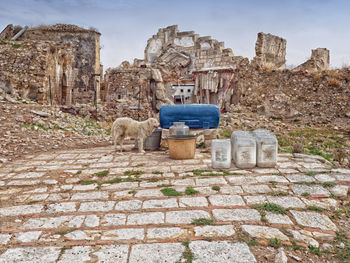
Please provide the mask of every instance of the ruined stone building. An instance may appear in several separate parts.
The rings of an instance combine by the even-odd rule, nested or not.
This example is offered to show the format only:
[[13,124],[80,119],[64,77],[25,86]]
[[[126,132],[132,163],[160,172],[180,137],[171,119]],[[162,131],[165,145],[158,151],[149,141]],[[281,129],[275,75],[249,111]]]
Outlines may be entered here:
[[[100,84],[102,76],[102,68],[100,62],[100,33],[93,29],[84,29],[74,25],[57,24],[53,26],[42,26],[21,30],[20,35],[15,36],[13,25],[8,25],[0,34],[0,63],[1,67],[0,76],[1,85],[5,86],[8,91],[17,90],[20,96],[29,98],[42,103],[62,104],[83,103],[92,103],[100,98]],[[16,40],[11,40],[14,36]]]
[[103,89],[103,97],[107,103],[118,105],[138,107],[139,98],[142,111],[159,110],[162,105],[173,103],[185,104],[190,103],[208,103],[218,105],[222,111],[228,111],[235,105],[240,104],[250,107],[252,111],[279,118],[290,118],[298,120],[298,116],[309,116],[312,121],[323,122],[328,118],[340,118],[346,115],[344,108],[350,108],[350,70],[329,71],[330,56],[328,50],[324,48],[313,49],[310,59],[294,69],[286,69],[286,61],[287,41],[280,37],[263,33],[258,33],[255,48],[255,57],[250,61],[246,58],[234,55],[231,49],[224,47],[224,43],[207,36],[202,37],[192,31],[180,32],[177,26],[170,26],[161,29],[147,41],[143,59],[135,59],[132,65],[124,61],[121,66],[106,71]]
[[[250,107],[254,111],[278,118],[296,118],[301,115],[309,115],[313,120],[322,121],[324,116],[339,118],[346,114],[345,109],[350,108],[350,69],[336,70],[329,70],[330,57],[329,50],[322,48],[312,50],[310,59],[293,69],[286,69],[286,61],[287,41],[281,37],[258,32],[255,48],[255,56],[252,60],[239,56],[235,56],[230,48],[225,48],[224,43],[207,36],[200,36],[192,31],[181,32],[176,25],[159,29],[157,33],[147,40],[143,59],[135,59],[132,65],[128,62],[123,62],[119,67],[107,69],[103,79],[100,61],[100,33],[92,29],[87,30],[73,25],[58,24],[53,26],[44,26],[23,29],[9,25],[0,34],[0,88],[8,92],[17,91],[19,96],[26,97],[42,103],[62,104],[93,103],[105,104],[107,109],[118,112],[117,116],[135,116],[135,109],[142,112],[143,117],[151,116],[164,105],[169,104],[209,103],[218,105],[223,112],[228,111],[235,105],[240,104]],[[124,109],[130,111],[125,114]]]

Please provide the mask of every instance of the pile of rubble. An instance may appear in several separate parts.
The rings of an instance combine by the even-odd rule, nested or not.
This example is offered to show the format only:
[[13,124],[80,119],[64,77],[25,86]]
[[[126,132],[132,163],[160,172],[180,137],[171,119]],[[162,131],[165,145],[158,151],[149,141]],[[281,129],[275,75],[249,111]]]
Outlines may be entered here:
[[62,149],[88,147],[109,144],[110,138],[110,123],[104,122],[97,122],[91,119],[86,119],[62,112],[58,107],[41,105],[23,100],[17,100],[6,94],[6,101],[0,98],[0,157],[0,162],[5,162],[19,157],[25,154],[48,151],[59,148]]

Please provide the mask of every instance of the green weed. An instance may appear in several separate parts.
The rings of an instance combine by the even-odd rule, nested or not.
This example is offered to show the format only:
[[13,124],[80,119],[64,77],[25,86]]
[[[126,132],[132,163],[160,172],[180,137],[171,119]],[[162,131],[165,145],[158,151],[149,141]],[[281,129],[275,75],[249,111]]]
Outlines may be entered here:
[[105,170],[98,172],[93,175],[95,175],[99,177],[103,177],[108,175],[109,173],[109,171],[108,170]]
[[316,212],[320,212],[324,211],[324,209],[320,207],[314,206],[309,206],[308,205],[307,210],[315,211]]
[[191,224],[198,225],[211,225],[214,221],[215,220],[204,218],[200,218],[198,219],[194,219]]
[[175,189],[171,188],[164,188],[160,190],[163,194],[163,195],[168,196],[180,196],[183,194],[181,193],[176,191]]
[[200,192],[196,190],[191,187],[187,187],[185,191],[185,195],[194,195]]
[[212,186],[212,190],[216,191],[220,191],[220,186]]
[[282,246],[282,243],[280,239],[276,238],[271,238],[273,239],[269,239],[269,246],[276,248],[278,248]]
[[138,170],[127,170],[129,171],[125,171],[124,174],[126,176],[135,175],[139,175],[144,174],[144,171]]

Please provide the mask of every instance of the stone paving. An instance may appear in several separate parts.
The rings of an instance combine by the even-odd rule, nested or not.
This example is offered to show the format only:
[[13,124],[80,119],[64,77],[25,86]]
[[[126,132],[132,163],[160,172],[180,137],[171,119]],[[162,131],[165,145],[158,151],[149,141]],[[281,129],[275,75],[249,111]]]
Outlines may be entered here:
[[[0,262],[186,262],[187,251],[193,252],[194,262],[257,262],[256,256],[248,245],[242,240],[242,236],[262,241],[277,238],[287,244],[296,241],[300,244],[316,246],[333,239],[339,227],[323,212],[310,211],[310,205],[335,210],[339,203],[333,196],[346,197],[350,180],[350,169],[332,169],[330,164],[322,158],[297,154],[279,154],[277,168],[238,169],[233,167],[224,171],[212,171],[210,154],[197,151],[194,160],[171,160],[166,152],[151,152],[141,154],[129,151],[124,153],[114,152],[113,147],[106,147],[32,155],[0,167],[0,215],[1,219],[0,250]],[[288,210],[283,215],[269,210],[263,214],[258,206],[270,202]],[[172,196],[164,196],[165,188],[176,190]],[[196,220],[206,221],[209,225],[200,225]]]

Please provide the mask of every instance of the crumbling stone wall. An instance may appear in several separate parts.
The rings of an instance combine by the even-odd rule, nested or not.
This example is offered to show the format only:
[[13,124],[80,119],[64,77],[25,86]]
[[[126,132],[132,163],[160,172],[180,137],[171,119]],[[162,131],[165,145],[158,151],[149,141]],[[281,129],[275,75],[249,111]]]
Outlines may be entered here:
[[[13,87],[19,89],[22,95],[32,97],[43,103],[48,102],[60,104],[83,103],[94,103],[95,97],[99,100],[100,92],[100,83],[102,79],[102,67],[100,64],[100,34],[94,30],[88,30],[72,25],[57,24],[53,26],[42,26],[28,29],[20,36],[16,42],[12,42],[4,39],[8,39],[12,37],[14,33],[10,24],[1,34],[3,39],[0,48],[1,57],[0,62],[3,65],[1,69],[3,77],[12,83]],[[43,68],[36,68],[36,64],[44,65]],[[34,67],[34,73],[30,69]],[[40,94],[37,97],[33,94]],[[34,66],[29,66],[30,62]],[[17,66],[17,71],[13,69]],[[32,83],[27,85],[26,82]],[[6,55],[7,52],[12,53]]]
[[71,55],[69,51],[69,46],[62,44],[58,46],[49,41],[0,41],[0,68],[1,66],[0,78],[1,82],[6,83],[6,92],[16,94],[22,97],[31,99],[41,103],[46,102],[50,102],[50,97],[53,103],[60,100],[60,83],[62,80],[60,72],[64,66],[65,60],[71,59]]
[[102,78],[101,74],[100,59],[100,33],[93,29],[87,30],[74,25],[57,24],[53,26],[42,26],[28,29],[19,39],[22,40],[48,40],[57,43],[65,43],[70,44],[73,55],[73,59],[70,62],[71,64],[64,73],[68,79],[67,86],[67,93],[72,93],[75,102],[83,103],[92,102],[95,95],[95,86],[99,94],[100,84],[99,84]]
[[160,71],[156,69],[139,67],[140,68],[132,67],[120,67],[112,69],[107,69],[105,76],[105,86],[103,91],[105,94],[105,98],[106,102],[122,103],[130,107],[138,107],[140,89],[141,87],[141,94],[140,98],[143,105],[147,104],[152,110],[159,110],[161,106],[172,103],[165,95],[164,91],[165,91],[164,83]]
[[350,122],[348,115],[350,116],[350,68],[344,69],[319,72],[312,72],[285,70],[277,71],[261,71],[251,67],[236,72],[234,85],[236,86],[235,92],[238,99],[237,103],[245,105],[251,108],[252,110],[271,117],[291,120],[296,121],[303,119],[315,123],[324,124],[337,121],[341,123],[345,121]]
[[231,49],[225,49],[224,43],[211,38],[210,36],[201,37],[192,31],[183,32],[179,32],[177,24],[169,27],[159,29],[157,34],[152,36],[148,41],[145,51],[145,63],[150,66],[162,68],[163,70],[168,69],[175,70],[182,75],[190,74],[194,70],[198,70],[204,68],[220,67],[225,66],[230,66],[234,67],[243,61],[248,62],[248,60],[241,57],[234,56]]
[[284,69],[286,61],[285,57],[286,53],[286,40],[280,37],[271,34],[267,34],[260,32],[258,34],[255,49],[256,55],[252,61],[252,65],[256,65],[261,69]]
[[292,70],[295,71],[299,71],[301,70],[311,72],[328,70],[329,69],[330,59],[330,54],[328,49],[324,48],[319,48],[312,50],[312,51],[310,59],[305,62]]

